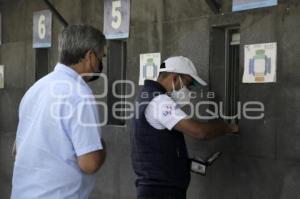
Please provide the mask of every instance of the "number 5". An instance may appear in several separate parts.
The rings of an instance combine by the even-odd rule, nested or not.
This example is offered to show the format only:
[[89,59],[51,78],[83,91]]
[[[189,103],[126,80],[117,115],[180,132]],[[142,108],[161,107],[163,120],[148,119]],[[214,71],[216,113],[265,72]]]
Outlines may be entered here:
[[38,28],[38,34],[40,38],[40,39],[44,39],[46,35],[45,19],[45,17],[46,16],[42,15],[39,17]]
[[119,0],[117,1],[113,1],[112,4],[112,17],[114,18],[112,22],[112,24],[111,24],[114,29],[118,29],[119,28],[121,24],[122,18],[120,10],[117,9],[120,8],[121,8],[121,1]]

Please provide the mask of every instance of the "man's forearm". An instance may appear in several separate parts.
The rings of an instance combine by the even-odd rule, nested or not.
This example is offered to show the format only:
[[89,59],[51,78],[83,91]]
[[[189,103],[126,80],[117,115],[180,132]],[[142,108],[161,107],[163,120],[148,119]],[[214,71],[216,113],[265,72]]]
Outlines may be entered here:
[[212,139],[221,136],[225,134],[230,133],[237,131],[239,131],[238,130],[237,126],[236,129],[229,125],[225,123],[207,123],[201,122],[191,119],[184,119],[180,121],[180,122],[176,124],[175,129],[190,136],[200,139]]
[[232,129],[228,124],[219,122],[221,123],[210,123],[202,124],[206,126],[206,131],[205,129],[206,134],[204,138],[205,139],[213,139],[229,133],[232,133]]

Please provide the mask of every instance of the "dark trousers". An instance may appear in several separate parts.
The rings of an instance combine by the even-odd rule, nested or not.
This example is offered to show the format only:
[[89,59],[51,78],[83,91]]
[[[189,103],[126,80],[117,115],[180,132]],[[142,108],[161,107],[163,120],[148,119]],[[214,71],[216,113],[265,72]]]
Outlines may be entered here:
[[186,197],[182,197],[172,196],[152,196],[154,197],[148,196],[150,197],[146,196],[148,197],[139,197],[136,199],[186,199]]
[[137,199],[186,199],[186,190],[179,189],[175,188],[155,186],[139,186],[141,187],[137,187]]

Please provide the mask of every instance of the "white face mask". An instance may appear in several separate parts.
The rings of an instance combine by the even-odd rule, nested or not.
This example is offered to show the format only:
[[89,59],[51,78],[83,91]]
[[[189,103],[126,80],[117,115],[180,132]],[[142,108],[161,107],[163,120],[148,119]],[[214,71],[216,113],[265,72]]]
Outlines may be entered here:
[[172,98],[178,105],[178,106],[182,107],[190,103],[191,96],[190,95],[190,89],[189,91],[185,85],[184,87],[181,79],[179,76],[181,85],[182,88],[180,90],[176,91],[175,89],[174,82],[172,82],[173,90],[172,94]]

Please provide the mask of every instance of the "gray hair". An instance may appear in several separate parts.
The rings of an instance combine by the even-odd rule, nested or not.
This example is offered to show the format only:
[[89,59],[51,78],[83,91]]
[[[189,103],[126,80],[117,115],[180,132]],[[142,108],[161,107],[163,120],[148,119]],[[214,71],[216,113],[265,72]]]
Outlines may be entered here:
[[106,41],[105,37],[102,32],[93,27],[89,25],[80,24],[78,25],[71,25],[64,29],[59,36],[59,42],[58,46],[59,56],[59,62],[66,65],[70,66],[70,65],[79,63],[85,56],[88,51],[91,50],[96,53],[98,53],[103,50],[105,45],[106,45]]

